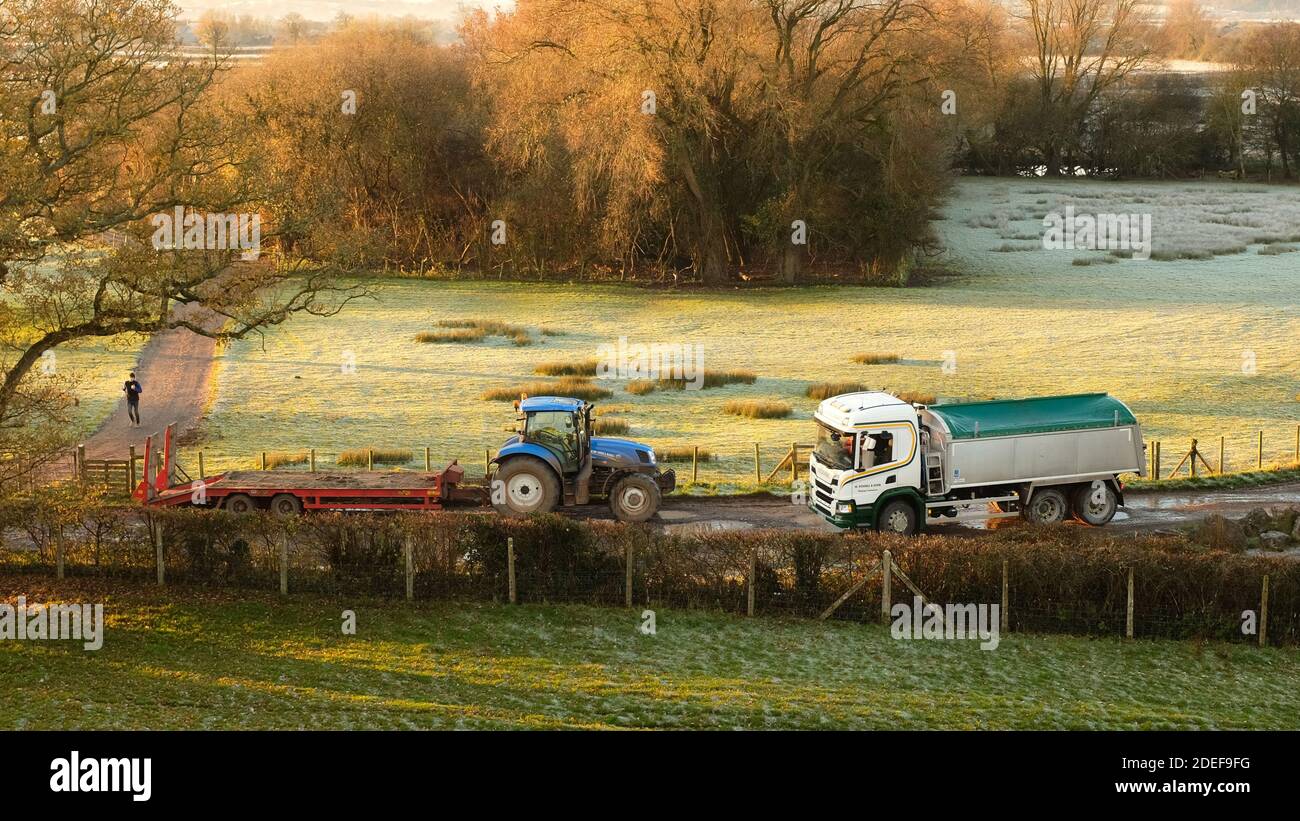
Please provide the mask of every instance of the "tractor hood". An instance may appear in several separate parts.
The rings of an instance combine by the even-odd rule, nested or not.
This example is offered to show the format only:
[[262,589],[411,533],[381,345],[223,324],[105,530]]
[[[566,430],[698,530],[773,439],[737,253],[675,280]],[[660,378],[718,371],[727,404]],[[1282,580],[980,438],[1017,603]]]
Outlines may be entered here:
[[653,450],[650,446],[624,439],[593,437],[591,443],[593,465],[609,467],[632,466],[653,466],[655,462]]

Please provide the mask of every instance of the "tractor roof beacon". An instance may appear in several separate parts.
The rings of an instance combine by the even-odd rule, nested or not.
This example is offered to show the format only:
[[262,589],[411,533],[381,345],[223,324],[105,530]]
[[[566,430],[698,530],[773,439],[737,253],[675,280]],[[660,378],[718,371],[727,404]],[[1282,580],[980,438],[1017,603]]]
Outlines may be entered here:
[[656,514],[663,494],[675,489],[675,474],[672,470],[660,471],[652,447],[631,440],[593,436],[592,403],[569,397],[540,396],[524,398],[516,404],[520,425],[495,456],[491,487],[492,504],[502,515],[517,516],[548,512],[560,506],[586,505],[594,498],[606,499],[619,521],[644,522]]

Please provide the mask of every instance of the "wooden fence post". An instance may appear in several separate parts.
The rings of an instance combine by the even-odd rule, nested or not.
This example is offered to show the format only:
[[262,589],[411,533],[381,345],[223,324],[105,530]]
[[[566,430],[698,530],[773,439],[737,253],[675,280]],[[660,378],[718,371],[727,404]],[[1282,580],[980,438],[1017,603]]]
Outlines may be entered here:
[[791,461],[791,481],[792,485],[798,480],[798,472],[797,463],[798,459],[797,454],[797,443],[792,443],[790,455]]
[[1000,612],[1000,630],[1004,633],[1009,632],[1009,564],[1006,558],[1002,562],[1001,614]]
[[135,446],[129,446],[128,451],[128,464],[127,471],[128,493],[129,494],[134,492],[136,485],[135,471],[136,451]]
[[431,455],[429,446],[424,446],[424,468],[425,472],[431,472]]
[[199,448],[197,455],[198,477],[200,480],[206,478],[204,451]]
[[1153,479],[1158,480],[1161,478],[1161,444],[1159,440],[1156,440],[1154,447],[1154,451],[1153,455],[1154,463]]
[[164,543],[163,528],[163,523],[159,520],[155,518],[154,523],[155,532],[156,568],[156,579],[159,586],[165,585]]
[[260,452],[260,470],[267,470],[267,455],[265,451]]
[[634,549],[630,542],[625,549],[625,607],[630,608],[633,606],[633,591],[634,569],[633,561],[634,557]]
[[754,444],[754,467],[756,483],[762,484],[760,461],[759,445],[756,441]]
[[1261,429],[1258,434],[1257,465],[1258,469],[1263,469],[1263,449],[1264,431]]
[[1134,636],[1134,570],[1131,564],[1128,568],[1127,579],[1127,602],[1126,625],[1126,637],[1131,640]]
[[79,444],[77,447],[77,473],[79,478],[83,480],[85,479],[86,464],[86,449],[84,444]]
[[1220,435],[1220,443],[1218,465],[1218,473],[1220,476],[1224,474],[1225,458],[1225,436]]
[[367,451],[367,471],[373,471],[374,467],[373,450],[368,448]]
[[507,544],[508,580],[509,601],[512,605],[517,603],[517,596],[515,566],[515,555],[513,541],[513,537],[508,537]]
[[405,596],[408,601],[412,601],[414,590],[413,586],[414,578],[413,555],[413,537],[408,534],[404,540],[405,578]]
[[309,471],[314,473],[316,470],[316,451],[314,447],[309,450]]
[[892,571],[893,565],[892,554],[890,550],[884,549],[882,559],[882,582],[881,619],[882,623],[888,624],[890,619],[892,604]]
[[757,561],[756,552],[751,552],[749,567],[749,572],[747,582],[747,616],[752,617],[755,615]]
[[1295,454],[1294,461],[1298,464],[1300,464],[1300,424],[1298,424],[1296,428],[1295,447]]
[[55,530],[56,564],[56,575],[57,579],[63,579],[65,575],[65,550],[63,528],[62,524],[58,524]]
[[694,444],[692,455],[692,483],[698,483],[698,478],[699,446]]
[[1269,585],[1269,578],[1268,574],[1264,574],[1262,582],[1259,630],[1259,646],[1263,647],[1267,645],[1267,627],[1268,607]]
[[288,591],[288,536],[282,536],[280,540],[279,560],[280,568],[280,591],[281,595],[287,595]]
[[484,461],[485,477],[490,474],[490,467],[491,459],[490,448],[485,448],[484,453]]

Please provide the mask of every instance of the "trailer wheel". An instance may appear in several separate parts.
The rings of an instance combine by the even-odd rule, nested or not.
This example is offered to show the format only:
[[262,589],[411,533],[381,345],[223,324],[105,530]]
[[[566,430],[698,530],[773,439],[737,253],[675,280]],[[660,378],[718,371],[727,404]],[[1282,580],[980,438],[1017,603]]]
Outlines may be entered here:
[[554,509],[560,498],[560,489],[558,479],[550,467],[539,459],[528,457],[516,457],[507,461],[497,472],[492,484],[492,503],[497,512],[504,516],[521,517],[535,513],[547,513]]
[[1065,496],[1058,488],[1040,488],[1035,490],[1028,504],[1023,510],[1023,514],[1029,521],[1041,524],[1054,524],[1063,522],[1069,510],[1069,506]]
[[226,498],[221,508],[233,514],[245,514],[254,512],[256,509],[256,504],[252,498],[245,494],[232,494]]
[[302,501],[296,496],[289,493],[283,493],[275,495],[271,500],[270,509],[275,515],[288,518],[297,516],[302,513]]
[[1107,482],[1095,482],[1079,486],[1074,492],[1072,508],[1075,517],[1080,521],[1092,526],[1102,526],[1108,523],[1116,513],[1118,502],[1116,495]]
[[650,477],[643,474],[632,474],[618,481],[609,497],[610,508],[619,521],[628,522],[644,522],[654,516],[661,502],[661,494],[657,485]]
[[876,519],[876,531],[908,536],[916,534],[917,524],[916,513],[912,505],[905,501],[896,499],[887,503],[879,512]]

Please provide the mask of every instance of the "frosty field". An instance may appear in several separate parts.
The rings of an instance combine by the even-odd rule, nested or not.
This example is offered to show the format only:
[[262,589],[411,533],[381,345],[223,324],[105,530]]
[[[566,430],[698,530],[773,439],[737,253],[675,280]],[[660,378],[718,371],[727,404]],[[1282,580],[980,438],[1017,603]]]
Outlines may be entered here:
[[[7,729],[550,729],[682,728],[686,729],[1294,729],[1300,705],[1295,682],[1300,665],[1296,649],[1209,643],[1080,638],[1011,633],[991,652],[974,641],[895,641],[885,625],[740,617],[700,611],[659,610],[655,636],[641,635],[637,611],[579,606],[509,606],[463,602],[408,606],[391,602],[138,587],[66,579],[43,600],[40,580],[16,576],[0,582],[0,597],[23,591],[32,601],[57,600],[75,589],[87,600],[106,601],[103,648],[89,653],[73,642],[0,642],[0,727]],[[341,635],[339,615],[344,607],[357,613],[357,635]]]
[[[203,432],[209,466],[249,466],[259,453],[316,448],[325,464],[343,449],[374,447],[431,448],[436,462],[459,458],[479,472],[485,447],[498,446],[514,416],[508,403],[479,399],[484,390],[538,380],[532,371],[543,361],[593,359],[602,343],[682,343],[702,346],[708,370],[753,370],[758,381],[699,391],[660,391],[633,397],[623,381],[597,382],[615,393],[601,403],[628,406],[629,435],[657,446],[699,444],[720,458],[703,466],[701,479],[752,477],[752,443],[760,442],[768,468],[793,441],[808,441],[815,401],[803,396],[810,382],[855,380],[882,389],[927,391],[942,398],[984,398],[1107,390],[1130,404],[1149,436],[1167,440],[1166,457],[1196,435],[1207,441],[1228,435],[1228,468],[1253,465],[1255,431],[1266,430],[1266,461],[1290,459],[1300,407],[1300,255],[1283,250],[1300,243],[1300,189],[1232,184],[965,179],[959,182],[937,230],[946,250],[936,261],[962,275],[933,286],[902,289],[842,287],[716,291],[667,291],[615,286],[388,280],[377,283],[378,299],[354,305],[338,317],[301,319],[225,348],[219,355],[215,395]],[[1101,251],[1049,251],[1041,248],[1042,215],[1072,203],[1078,212],[1151,212],[1155,252],[1152,260],[1123,260]],[[475,343],[419,344],[414,337],[442,320],[489,319],[527,326],[534,344],[520,347],[499,336]],[[723,402],[735,398],[781,399],[794,405],[789,418],[752,420],[722,414]],[[850,359],[857,352],[898,353],[895,365],[858,365]],[[543,336],[542,325],[563,335]]]

